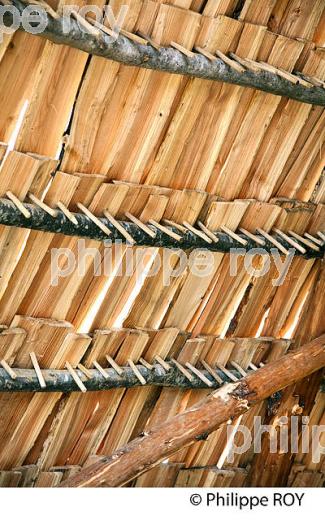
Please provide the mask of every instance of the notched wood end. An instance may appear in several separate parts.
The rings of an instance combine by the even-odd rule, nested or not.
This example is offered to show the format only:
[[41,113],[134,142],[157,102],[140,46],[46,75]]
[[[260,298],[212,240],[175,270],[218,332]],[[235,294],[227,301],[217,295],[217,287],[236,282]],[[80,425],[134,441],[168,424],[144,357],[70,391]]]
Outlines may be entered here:
[[204,433],[195,437],[196,440],[199,441],[206,441],[208,439],[209,435],[209,433],[207,432]]
[[253,397],[251,396],[256,396],[256,392],[251,390],[245,381],[241,381],[236,387],[229,395],[230,395],[236,399],[241,400],[246,400],[248,396]]

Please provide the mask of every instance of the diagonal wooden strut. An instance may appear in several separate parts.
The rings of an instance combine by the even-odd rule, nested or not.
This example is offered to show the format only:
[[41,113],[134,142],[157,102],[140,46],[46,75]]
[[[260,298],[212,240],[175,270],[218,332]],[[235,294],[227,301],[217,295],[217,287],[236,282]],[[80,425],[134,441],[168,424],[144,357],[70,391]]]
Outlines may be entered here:
[[318,338],[282,358],[259,369],[237,383],[231,383],[212,393],[191,408],[147,432],[111,455],[84,469],[74,477],[64,482],[63,487],[97,487],[101,486],[114,487],[122,486],[153,467],[182,448],[190,445],[207,436],[231,418],[237,417],[248,411],[253,405],[318,370],[325,366],[325,333]]
[[[237,70],[219,57],[212,60],[200,53],[188,52],[186,56],[181,50],[171,47],[166,48],[154,46],[149,43],[145,45],[122,34],[119,35],[116,41],[105,31],[89,31],[89,25],[85,26],[79,19],[69,18],[69,31],[65,29],[67,19],[59,16],[52,16],[50,12],[45,12],[47,23],[44,32],[38,34],[56,43],[75,47],[88,53],[129,65],[167,72],[234,84],[249,87],[311,104],[325,106],[325,89],[321,86],[311,85],[307,87],[299,82],[297,77],[297,84],[271,71],[260,68],[256,70]],[[12,4],[22,13],[27,5],[19,0],[12,0]],[[4,13],[4,25],[11,26],[12,22],[10,14]]]

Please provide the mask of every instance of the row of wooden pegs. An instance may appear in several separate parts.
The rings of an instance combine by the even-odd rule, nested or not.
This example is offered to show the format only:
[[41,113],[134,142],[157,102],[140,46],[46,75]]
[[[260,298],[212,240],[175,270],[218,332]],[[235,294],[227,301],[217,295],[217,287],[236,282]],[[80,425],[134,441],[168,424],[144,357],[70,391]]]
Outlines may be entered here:
[[[306,247],[318,253],[325,242],[325,233],[318,231],[316,237],[306,232],[302,236],[291,229],[287,233],[277,228],[273,228],[274,236],[260,228],[256,228],[257,235],[252,233],[244,228],[240,227],[239,232],[257,245],[263,247],[268,242],[274,246],[286,256],[291,252],[275,237],[279,237],[290,246],[294,248],[302,254],[306,254],[308,251]],[[196,228],[188,222],[184,221],[180,224],[173,221],[164,219],[160,223],[153,219],[145,223],[130,213],[125,211],[125,217],[130,221],[137,225],[142,231],[152,238],[156,236],[155,231],[147,225],[148,224],[157,229],[162,233],[179,242],[183,240],[185,234],[189,231],[200,238],[208,244],[217,243],[219,240],[215,233],[210,230],[207,226],[200,221],[196,222],[200,229]],[[111,223],[130,245],[135,245],[136,241],[119,221],[105,209],[103,213],[107,220]],[[77,203],[77,206],[83,214],[87,216],[105,235],[109,236],[113,233],[106,225],[87,208],[81,203]],[[7,191],[6,195],[23,215],[26,219],[31,218],[31,213],[18,198],[11,191]],[[30,200],[37,206],[54,218],[58,216],[58,210],[50,207],[33,194],[29,194]],[[244,246],[248,246],[248,240],[230,229],[226,225],[221,225],[220,230],[229,236],[231,239]],[[79,225],[76,216],[62,202],[58,202],[57,207],[66,217],[67,219],[77,227]],[[178,231],[175,232],[171,227]]]
[[[213,384],[199,369],[189,362],[185,362],[185,366],[173,358],[167,361],[156,355],[155,362],[167,372],[174,366],[188,381],[193,382],[195,376],[201,380],[207,387],[211,388]],[[230,381],[237,382],[240,378],[222,364],[216,363],[215,369],[204,360],[199,360],[202,365],[218,384],[222,385],[226,382],[221,378],[216,369],[222,372]],[[75,368],[67,360],[65,367],[78,387],[83,393],[87,392],[87,388],[81,379],[76,369],[79,369],[87,379],[92,379],[93,375],[90,370],[80,363]],[[38,381],[41,388],[46,388],[46,382],[39,364],[36,354],[31,351],[30,358]],[[147,381],[141,373],[137,365],[129,358],[128,366],[142,385],[146,385]],[[122,376],[126,367],[122,367],[117,364],[111,356],[106,355],[107,362],[111,368],[115,371],[118,376]],[[5,359],[1,359],[0,364],[12,380],[17,379],[18,375]],[[109,379],[109,375],[105,368],[103,367],[95,360],[92,365],[105,379]],[[243,377],[247,376],[247,371],[234,361],[229,361],[233,368]],[[155,366],[141,357],[138,364],[149,370],[154,370]],[[252,370],[256,370],[259,368],[251,362],[248,368]],[[259,363],[260,369],[265,364]]]
[[[243,73],[248,70],[255,73],[268,72],[278,75],[293,84],[299,84],[307,88],[320,87],[325,88],[325,81],[318,78],[305,75],[299,72],[291,73],[279,67],[276,67],[263,61],[257,61],[247,58],[242,58],[231,51],[228,56],[218,49],[214,54],[202,47],[196,46],[195,51],[208,59],[212,62],[216,61],[218,58],[221,60],[232,69],[239,73]],[[180,45],[173,42],[172,41],[171,46],[183,53],[186,56],[191,58],[195,56],[195,53],[186,49]]]
[[[299,72],[291,73],[285,70],[262,61],[257,61],[247,58],[242,58],[231,52],[228,56],[218,49],[214,54],[202,47],[196,46],[194,50],[208,59],[213,62],[219,58],[232,69],[239,73],[243,73],[248,70],[257,73],[264,71],[273,73],[285,79],[294,84],[299,84],[307,88],[320,87],[325,88],[325,81],[318,78],[305,75]],[[75,9],[70,9],[71,14],[74,18],[84,30],[95,37],[99,37],[103,33],[108,35],[116,39],[121,34],[133,42],[140,45],[149,45],[157,50],[161,49],[162,46],[140,31],[136,34],[120,28],[118,34],[111,29],[91,17],[84,18]],[[170,46],[180,52],[188,58],[194,58],[196,53],[175,42],[171,42]],[[54,11],[52,7],[43,0],[34,0],[30,2],[25,3],[38,4],[42,5],[53,18],[60,18],[59,12]]]
[[[276,74],[294,84],[299,84],[307,88],[318,87],[325,88],[325,81],[318,78],[305,75],[299,72],[291,73],[279,67],[276,67],[263,61],[257,61],[247,58],[242,58],[231,51],[228,56],[219,50],[215,50],[215,55],[208,50],[199,46],[194,47],[195,52],[173,41],[169,45],[180,52],[188,58],[194,58],[197,52],[213,62],[219,58],[221,60],[232,69],[239,73],[243,73],[248,70],[257,73],[264,71]],[[75,19],[91,34],[95,36],[100,36],[100,31],[115,38],[119,35],[104,25],[89,17],[86,19],[81,17],[77,12],[73,12]],[[142,45],[149,45],[157,50],[163,47],[139,30],[136,34],[122,29],[118,32],[135,43]]]

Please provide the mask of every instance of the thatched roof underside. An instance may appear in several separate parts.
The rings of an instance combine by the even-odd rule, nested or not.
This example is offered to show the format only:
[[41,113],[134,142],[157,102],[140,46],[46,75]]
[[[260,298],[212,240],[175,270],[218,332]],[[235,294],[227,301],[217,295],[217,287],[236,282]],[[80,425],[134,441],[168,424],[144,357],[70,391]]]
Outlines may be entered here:
[[[105,209],[121,221],[128,212],[145,222],[168,220],[178,224],[202,222],[215,232],[224,226],[235,232],[240,228],[255,233],[257,227],[269,232],[276,229],[314,236],[325,230],[325,193],[324,162],[325,108],[239,86],[126,66],[19,31],[5,38],[0,47],[0,198],[10,191],[23,202],[30,192],[54,209],[59,201],[75,212],[80,202],[100,217]],[[80,363],[92,369],[94,361],[107,368],[109,355],[121,366],[143,358],[151,364],[157,356],[200,367],[200,360],[233,368],[232,361],[246,369],[275,359],[325,332],[324,308],[325,270],[323,259],[295,257],[283,284],[275,287],[276,267],[260,278],[247,273],[240,258],[237,276],[230,276],[230,255],[216,252],[213,272],[203,280],[187,270],[166,287],[162,275],[146,276],[155,255],[163,256],[164,249],[131,250],[141,276],[118,276],[114,270],[96,277],[90,258],[82,275],[75,271],[51,285],[51,249],[58,248],[77,250],[77,238],[36,231],[0,226],[0,357],[16,368],[33,368],[30,352],[34,352],[41,368],[63,369],[68,361],[74,368]],[[209,389],[191,390],[151,386],[82,393],[0,393],[0,486],[55,486],[101,455],[108,455],[147,429],[182,411],[207,394]],[[190,50],[197,47],[267,63],[290,73],[294,71],[325,82],[325,0],[172,0],[166,1],[116,0],[109,2],[114,10],[127,3],[130,9],[123,27],[132,34],[139,30],[164,47],[174,42]],[[228,449],[225,426],[131,482],[132,486],[255,486],[259,485],[322,486],[325,479],[325,458],[315,463],[309,453],[270,453],[268,442],[262,443],[262,452],[236,455],[232,463],[225,460]],[[262,422],[276,426],[279,416],[307,415],[311,425],[325,424],[325,401],[319,373],[286,390],[277,400],[258,404],[236,422],[252,427],[254,415],[261,415]],[[102,252],[102,243],[88,240],[87,245]],[[102,6],[102,0],[90,2]]]

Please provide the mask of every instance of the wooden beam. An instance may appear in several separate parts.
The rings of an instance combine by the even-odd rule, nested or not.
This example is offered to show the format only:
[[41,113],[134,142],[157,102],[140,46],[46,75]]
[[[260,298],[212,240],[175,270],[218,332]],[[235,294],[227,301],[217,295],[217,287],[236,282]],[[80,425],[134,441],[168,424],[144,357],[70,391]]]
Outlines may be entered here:
[[248,411],[253,405],[318,370],[325,366],[325,334],[320,337],[276,361],[259,369],[236,383],[230,383],[212,393],[189,409],[167,421],[158,427],[146,432],[110,456],[104,457],[98,462],[84,469],[74,477],[65,481],[62,487],[96,487],[100,486],[113,487],[122,486],[144,473],[182,448],[190,445],[199,440],[206,439],[208,435],[231,418],[237,417]]
[[[41,387],[34,369],[12,368],[15,378],[4,368],[0,368],[0,392],[57,392],[61,393],[80,392],[81,390],[70,370],[64,370],[44,369],[40,371],[46,383],[46,387]],[[215,370],[219,383],[207,370],[200,370],[201,378],[192,372],[190,381],[178,368],[172,366],[167,372],[160,364],[156,363],[150,369],[141,364],[136,365],[136,369],[145,382],[146,386],[172,387],[182,389],[218,388],[232,379],[219,369]],[[144,385],[130,366],[123,366],[119,375],[114,368],[106,368],[104,373],[97,369],[87,369],[87,377],[82,369],[73,369],[74,373],[82,382],[87,391],[101,391],[116,388],[130,388]],[[240,372],[236,370],[230,370],[234,377],[241,378]]]
[[[109,219],[102,217],[97,218],[110,232],[109,238],[85,213],[72,213],[76,224],[69,219],[64,212],[57,210],[55,218],[38,205],[24,203],[24,207],[28,210],[30,217],[26,218],[11,200],[0,197],[0,224],[61,234],[102,241],[119,241],[126,243],[126,238]],[[255,241],[249,240],[247,236],[238,234],[236,239],[224,232],[215,232],[216,242],[208,243],[202,238],[188,229],[178,241],[153,225],[149,228],[156,231],[152,237],[135,222],[118,222],[133,239],[135,244],[139,246],[175,248],[186,250],[196,248],[201,248],[215,252],[221,252],[226,253],[239,246],[238,237],[244,240],[246,245],[239,244],[248,251],[256,247]],[[311,249],[303,256],[306,258],[322,258],[325,250],[325,244],[317,250]],[[274,247],[273,243],[269,243],[264,246],[265,251],[271,252]],[[296,254],[302,256],[301,252],[296,249]],[[280,243],[282,238],[276,238]]]
[[[273,72],[261,69],[240,71],[236,70],[219,57],[212,61],[200,53],[193,53],[186,55],[173,47],[163,48],[152,46],[149,41],[146,46],[121,33],[116,41],[105,31],[101,31],[97,34],[90,33],[84,25],[71,17],[69,21],[69,31],[65,30],[66,23],[64,17],[53,17],[50,12],[46,12],[47,24],[44,32],[38,35],[46,38],[55,43],[67,45],[107,59],[114,60],[127,65],[162,71],[229,83],[249,87],[315,105],[325,106],[325,89],[321,86],[313,86],[309,88],[300,84],[295,84]],[[12,4],[22,13],[26,5],[19,0],[12,0]],[[11,15],[5,12],[4,19],[4,25],[11,26]]]

